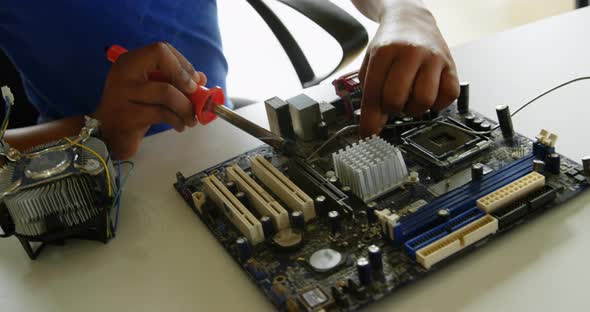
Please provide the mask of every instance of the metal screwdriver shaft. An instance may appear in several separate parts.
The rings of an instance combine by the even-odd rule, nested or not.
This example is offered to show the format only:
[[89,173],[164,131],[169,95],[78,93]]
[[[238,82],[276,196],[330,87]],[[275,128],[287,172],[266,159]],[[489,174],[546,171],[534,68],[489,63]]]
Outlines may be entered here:
[[232,110],[222,105],[218,105],[214,107],[214,112],[217,116],[221,118],[240,129],[257,138],[276,149],[283,149],[287,146],[287,141],[283,138],[273,133],[243,117],[239,115]]

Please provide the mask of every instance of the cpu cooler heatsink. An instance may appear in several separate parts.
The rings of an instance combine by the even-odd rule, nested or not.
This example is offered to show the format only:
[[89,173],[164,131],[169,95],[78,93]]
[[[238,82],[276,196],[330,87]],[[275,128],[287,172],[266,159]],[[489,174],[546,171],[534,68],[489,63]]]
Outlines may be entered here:
[[[117,191],[114,171],[107,147],[101,140],[91,136],[77,138],[75,142],[62,140],[34,148],[21,154],[15,159],[6,161],[0,172],[0,226],[5,236],[16,236],[32,259],[36,258],[43,247],[48,244],[63,244],[66,239],[76,238],[100,241],[106,243],[111,236],[109,219],[113,198]],[[35,242],[41,243],[39,248],[34,251],[31,245]]]

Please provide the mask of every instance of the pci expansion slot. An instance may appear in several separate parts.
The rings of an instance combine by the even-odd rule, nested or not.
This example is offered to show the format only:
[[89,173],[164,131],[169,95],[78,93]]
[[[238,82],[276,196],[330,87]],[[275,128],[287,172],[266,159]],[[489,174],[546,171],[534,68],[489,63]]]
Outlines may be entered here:
[[261,223],[256,218],[227,188],[216,176],[212,175],[203,179],[205,193],[214,201],[217,207],[221,209],[224,214],[240,231],[254,246],[264,240],[264,236]]
[[229,179],[237,184],[238,188],[247,195],[250,202],[260,215],[270,217],[278,231],[289,227],[289,216],[287,211],[271,196],[247,174],[238,165],[234,165],[226,169],[226,173]]
[[282,173],[271,164],[262,156],[257,156],[251,159],[251,165],[252,171],[256,176],[260,180],[290,208],[294,211],[302,211],[306,222],[316,217],[316,214],[313,200]]

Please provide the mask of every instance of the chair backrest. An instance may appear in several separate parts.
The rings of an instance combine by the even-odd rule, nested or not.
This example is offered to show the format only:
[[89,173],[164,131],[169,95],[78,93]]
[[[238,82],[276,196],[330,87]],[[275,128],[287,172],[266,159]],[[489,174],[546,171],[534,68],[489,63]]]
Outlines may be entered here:
[[364,27],[353,17],[332,2],[325,0],[276,0],[292,8],[305,16],[322,28],[338,42],[342,49],[343,55],[338,65],[330,73],[320,76],[315,74],[305,55],[295,39],[280,19],[265,2],[265,0],[248,0],[249,4],[256,10],[273,32],[282,46],[294,67],[303,88],[317,84],[354,60],[366,46],[368,42],[368,34]]

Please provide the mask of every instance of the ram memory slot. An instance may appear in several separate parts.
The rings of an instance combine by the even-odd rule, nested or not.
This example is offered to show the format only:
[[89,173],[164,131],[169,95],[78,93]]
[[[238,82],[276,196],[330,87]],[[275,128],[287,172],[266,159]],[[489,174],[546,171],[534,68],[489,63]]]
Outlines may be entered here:
[[400,219],[395,227],[394,236],[394,242],[401,244],[409,239],[429,230],[442,222],[437,212],[442,209],[447,209],[453,217],[477,205],[476,200],[514,181],[523,177],[532,171],[533,155],[529,155],[489,174],[485,175],[479,180],[475,180],[438,198],[416,212]]

